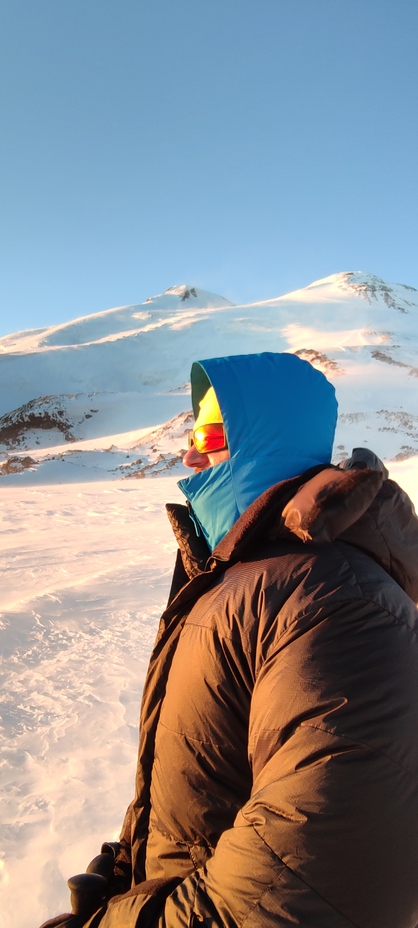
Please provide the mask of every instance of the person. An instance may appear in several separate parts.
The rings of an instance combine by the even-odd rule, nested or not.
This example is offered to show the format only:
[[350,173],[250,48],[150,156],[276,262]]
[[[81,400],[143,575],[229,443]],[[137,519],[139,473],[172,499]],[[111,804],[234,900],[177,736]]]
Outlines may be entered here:
[[[335,390],[322,373],[293,354],[264,353],[211,359],[192,364],[191,386],[195,426],[183,463],[195,472],[179,482],[187,504],[169,504],[167,510],[179,547],[169,602],[161,621],[143,693],[135,798],[128,809],[118,844],[104,846],[86,874],[72,880],[76,915],[58,917],[45,924],[110,928],[179,928],[202,925],[212,928],[349,928],[415,928],[418,922],[418,681],[418,522],[411,502],[371,451],[358,449],[339,467],[330,464],[337,414]],[[89,897],[91,880],[99,895]]]

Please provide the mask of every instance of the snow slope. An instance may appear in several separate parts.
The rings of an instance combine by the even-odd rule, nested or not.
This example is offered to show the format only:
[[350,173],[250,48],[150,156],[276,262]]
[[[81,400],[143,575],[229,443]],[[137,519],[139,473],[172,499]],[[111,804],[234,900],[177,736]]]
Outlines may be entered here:
[[[160,453],[178,469],[184,443],[177,417],[190,411],[187,382],[192,361],[203,357],[271,350],[295,352],[323,370],[335,384],[341,408],[334,459],[346,456],[354,445],[368,445],[387,460],[402,460],[418,453],[418,291],[405,285],[388,284],[371,275],[352,272],[337,274],[277,299],[238,307],[217,296],[190,286],[174,288],[139,305],[103,312],[48,329],[33,330],[0,339],[0,473],[9,485],[35,484],[86,479],[133,477],[151,473]],[[157,456],[152,453],[152,431],[164,428]],[[124,460],[130,467],[120,469]]]
[[165,499],[179,498],[174,479],[122,483],[104,482],[44,488],[12,487],[3,493],[0,526],[1,561],[0,578],[0,637],[2,641],[0,767],[2,806],[0,833],[0,928],[35,928],[49,916],[69,909],[68,877],[83,870],[104,839],[116,839],[126,807],[132,796],[137,743],[139,703],[149,654],[155,635],[159,616],[167,598],[175,546],[165,515]]
[[0,831],[0,928],[34,928],[47,918],[70,907],[66,878],[83,870],[104,839],[116,839],[133,790],[139,706],[144,676],[158,621],[168,593],[175,546],[165,515],[164,502],[181,498],[176,482],[182,469],[181,455],[191,423],[188,375],[192,360],[217,354],[269,350],[297,351],[325,371],[336,386],[341,410],[335,457],[342,458],[356,445],[369,445],[388,462],[390,473],[418,503],[418,293],[407,286],[387,284],[368,274],[338,274],[276,300],[240,307],[193,287],[178,287],[139,306],[111,310],[53,328],[33,330],[0,339],[1,452],[0,575],[1,706],[0,762],[3,803]]

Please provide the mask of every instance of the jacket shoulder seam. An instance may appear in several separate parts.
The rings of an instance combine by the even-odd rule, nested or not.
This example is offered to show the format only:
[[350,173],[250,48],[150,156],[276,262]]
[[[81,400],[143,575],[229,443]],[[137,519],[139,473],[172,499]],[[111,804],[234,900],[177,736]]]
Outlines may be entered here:
[[[361,597],[356,597],[351,598],[343,598],[334,602],[336,611],[341,605],[360,604],[371,604],[378,608],[382,614],[389,616],[396,624],[401,625],[411,632],[414,636],[418,638],[418,630],[408,624],[400,617],[377,601],[370,597],[365,596]],[[289,626],[281,632],[280,636],[276,639],[276,644],[279,644],[283,637],[297,624],[299,620],[306,618],[311,614],[318,611],[319,603],[315,608],[311,607],[307,609],[300,611]],[[411,601],[412,605],[415,605],[412,600]],[[331,611],[330,616],[333,616]]]
[[302,722],[300,727],[309,728],[326,733],[332,737],[337,738],[341,738],[355,745],[386,758],[390,762],[416,780],[418,779],[416,774],[408,768],[394,759],[390,754],[377,747],[350,737],[350,736],[340,732],[336,733],[325,726],[315,725],[310,722]]

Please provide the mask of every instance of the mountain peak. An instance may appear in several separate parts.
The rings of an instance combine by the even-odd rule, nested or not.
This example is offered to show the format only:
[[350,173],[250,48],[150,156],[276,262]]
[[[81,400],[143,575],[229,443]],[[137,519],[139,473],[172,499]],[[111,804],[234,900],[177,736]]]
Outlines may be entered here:
[[235,305],[225,298],[217,294],[202,289],[190,284],[181,284],[167,288],[163,293],[147,298],[142,306],[152,303],[158,303],[159,308],[174,308],[177,302],[186,303],[191,307],[195,306],[200,308],[230,306]]

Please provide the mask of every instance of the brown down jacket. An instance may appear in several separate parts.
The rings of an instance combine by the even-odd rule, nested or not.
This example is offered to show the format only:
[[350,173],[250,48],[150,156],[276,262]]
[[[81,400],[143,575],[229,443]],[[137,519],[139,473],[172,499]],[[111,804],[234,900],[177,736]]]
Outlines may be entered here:
[[[371,459],[357,451],[346,469],[318,467],[269,489],[250,507],[210,555],[202,538],[196,538],[186,507],[175,504],[167,509],[181,548],[170,603],[162,618],[143,694],[136,796],[127,813],[121,838],[120,874],[132,867],[132,891],[111,901],[101,925],[111,928],[184,928],[201,923],[212,928],[414,928],[418,923],[418,637],[418,522],[408,496]],[[148,907],[158,880],[171,880],[168,898]]]

